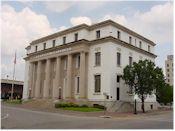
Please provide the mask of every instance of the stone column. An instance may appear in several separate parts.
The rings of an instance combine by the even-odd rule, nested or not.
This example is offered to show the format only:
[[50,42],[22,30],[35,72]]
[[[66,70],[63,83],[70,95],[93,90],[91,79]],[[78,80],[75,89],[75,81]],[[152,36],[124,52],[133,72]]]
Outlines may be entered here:
[[40,86],[41,82],[41,63],[42,65],[41,61],[38,61],[37,70],[37,76],[36,81],[35,94],[35,98],[39,98],[40,94],[40,90],[41,84]]
[[33,63],[30,63],[29,66],[29,82],[28,86],[29,98],[33,97],[33,95],[32,90],[35,89],[31,86],[33,86],[32,81],[33,83],[33,68],[34,70],[33,66],[34,68]]
[[72,55],[69,54],[68,56],[67,69],[67,89],[65,89],[66,91],[66,98],[71,98],[72,84]]
[[50,70],[51,60],[49,59],[46,60],[45,74],[44,86],[43,93],[43,98],[48,98],[49,97],[49,93],[50,79]]
[[81,52],[80,57],[80,98],[84,99],[86,96],[86,89],[85,85],[86,87],[85,82],[85,74],[86,72],[85,65],[86,67],[85,63],[86,65],[85,60],[85,52]]
[[58,98],[59,92],[60,80],[60,76],[61,62],[61,57],[57,57],[56,62],[56,73],[53,85],[53,99]]

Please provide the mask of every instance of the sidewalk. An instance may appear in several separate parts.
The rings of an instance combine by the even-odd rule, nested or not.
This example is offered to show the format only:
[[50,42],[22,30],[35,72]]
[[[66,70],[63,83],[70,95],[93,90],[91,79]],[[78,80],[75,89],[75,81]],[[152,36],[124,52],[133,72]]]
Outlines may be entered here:
[[[1,103],[1,104],[9,106],[21,108],[28,109],[35,111],[40,111],[47,112],[58,113],[68,115],[80,116],[84,117],[82,116],[89,117],[99,117],[104,115],[104,111],[92,112],[82,112],[66,110],[55,108],[53,107],[55,106],[48,106],[44,107],[36,104],[28,104],[30,105],[23,103],[25,104],[9,104],[2,102]],[[125,113],[111,112],[105,112],[106,117],[107,116],[111,116],[111,118],[128,118],[126,119],[134,118],[147,117],[155,115],[159,115],[169,111],[173,111],[171,110],[153,110],[155,111],[150,111],[145,113],[139,112],[138,111],[137,115],[132,113],[132,112]]]

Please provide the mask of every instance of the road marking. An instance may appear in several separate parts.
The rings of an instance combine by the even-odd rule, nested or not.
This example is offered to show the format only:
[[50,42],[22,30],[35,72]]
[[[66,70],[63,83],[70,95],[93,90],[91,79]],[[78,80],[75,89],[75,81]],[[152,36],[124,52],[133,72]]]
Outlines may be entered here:
[[1,117],[2,120],[8,118],[9,116],[9,114],[4,115],[6,116]]

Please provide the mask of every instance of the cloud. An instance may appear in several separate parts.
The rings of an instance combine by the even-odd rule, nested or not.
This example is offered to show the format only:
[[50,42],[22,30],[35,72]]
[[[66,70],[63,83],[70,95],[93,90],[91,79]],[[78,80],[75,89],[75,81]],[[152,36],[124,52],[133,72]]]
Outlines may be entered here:
[[80,17],[72,17],[70,20],[71,24],[74,26],[81,24],[84,24],[82,23],[89,25],[93,24],[92,23],[91,19],[88,17],[82,16],[78,16]]
[[67,10],[75,4],[74,2],[66,1],[62,2],[64,1],[54,1],[50,2],[46,2],[44,3],[47,9],[51,10],[51,11],[59,13],[63,12]]
[[[18,73],[17,78],[21,79],[24,77],[24,73],[22,67],[24,68],[24,62],[23,58],[25,55],[25,47],[33,40],[38,38],[42,36],[45,36],[55,31],[55,28],[52,28],[49,22],[49,21],[45,15],[41,15],[37,14],[34,12],[29,8],[25,8],[19,12],[16,12],[12,6],[6,4],[2,6],[1,10],[1,14],[2,34],[2,40],[1,49],[2,47],[1,54],[2,62],[3,66],[1,68],[2,74],[6,73],[10,74],[12,73],[14,56],[15,50],[17,50],[17,64],[16,69]],[[7,68],[4,67],[6,66]]]
[[110,19],[122,25],[128,26],[127,25],[127,20],[125,16],[123,15],[115,14],[117,15],[111,14],[113,15],[108,14],[106,15],[102,18],[103,19],[99,21],[109,20]]
[[80,11],[86,13],[84,12],[88,12],[96,9],[101,7],[105,5],[106,2],[104,1],[80,1],[76,2],[78,1],[50,1],[52,2],[47,1],[49,2],[44,2],[44,4],[46,7],[48,9],[53,12],[55,12],[59,13],[64,12],[68,10],[72,7],[76,7],[76,9],[78,9]]
[[135,30],[144,35],[150,39],[151,39],[157,43],[161,44],[166,43],[172,43],[173,41],[173,20],[173,4],[169,2],[167,2],[166,4],[153,6],[148,12],[142,12],[144,13],[139,12],[135,13],[134,17],[133,18],[130,23],[130,27],[136,28],[135,29]]

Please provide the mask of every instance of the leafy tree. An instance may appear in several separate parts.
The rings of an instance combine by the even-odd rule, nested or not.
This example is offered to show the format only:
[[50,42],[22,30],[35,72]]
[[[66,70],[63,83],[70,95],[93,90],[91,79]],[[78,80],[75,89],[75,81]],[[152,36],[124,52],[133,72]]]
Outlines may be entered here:
[[173,100],[173,87],[168,84],[165,83],[163,87],[162,85],[162,88],[158,88],[156,92],[157,101],[160,103],[162,103],[166,105],[168,103],[170,103],[171,104]]
[[[130,89],[134,91],[134,93],[138,95],[142,102],[142,108],[143,114],[145,111],[144,106],[144,102],[147,96],[147,95],[151,95],[155,89],[159,87],[159,84],[162,84],[164,82],[164,79],[162,78],[163,74],[161,69],[157,67],[154,66],[156,65],[152,62],[148,60],[143,60],[145,61],[140,60],[138,63],[134,62],[132,66],[126,66],[123,71],[124,73],[122,78],[124,79],[126,84],[128,84]],[[161,82],[163,82],[162,83],[158,83]],[[161,81],[160,79],[161,77]]]

